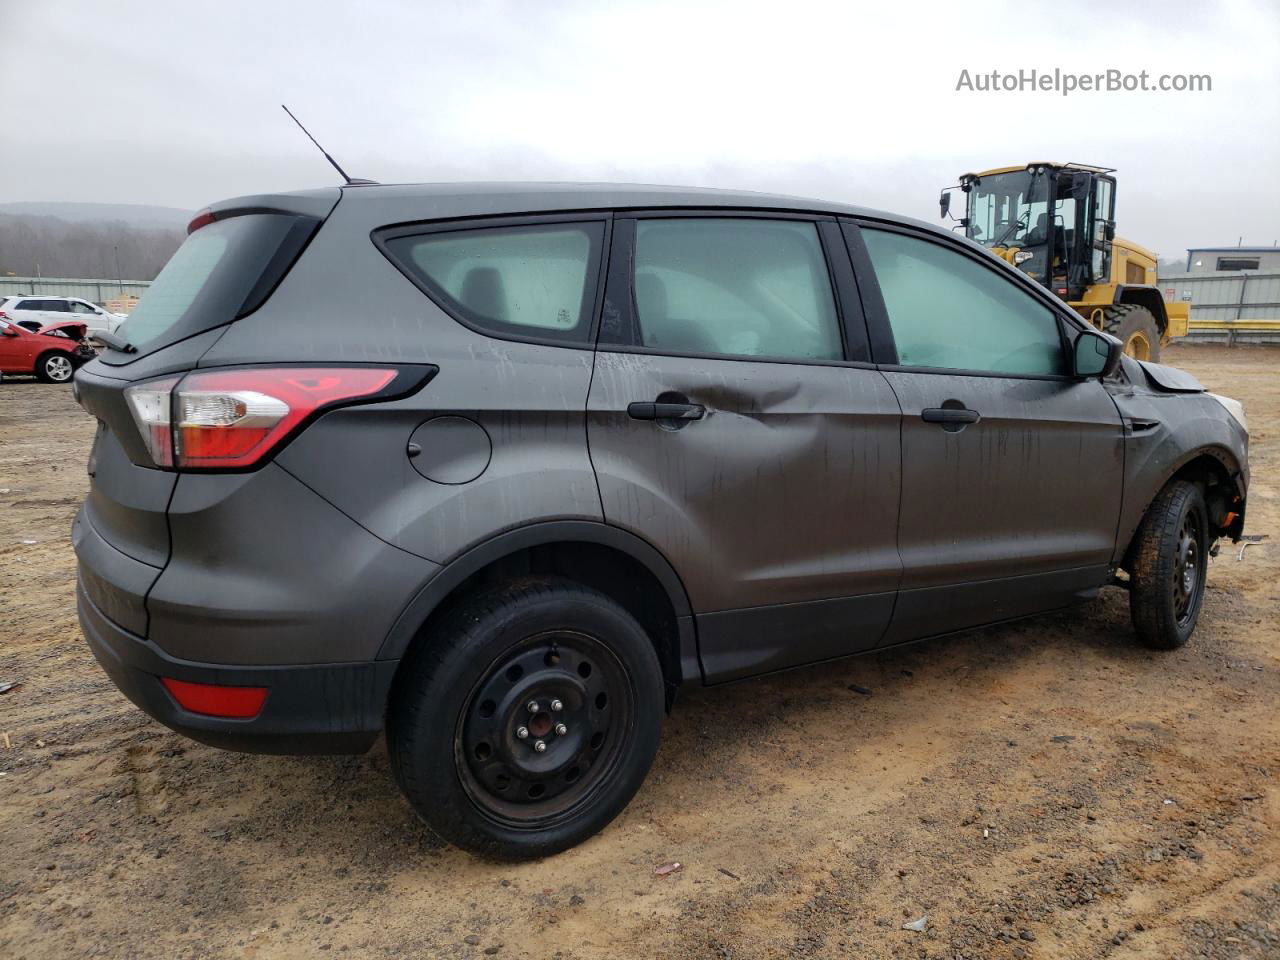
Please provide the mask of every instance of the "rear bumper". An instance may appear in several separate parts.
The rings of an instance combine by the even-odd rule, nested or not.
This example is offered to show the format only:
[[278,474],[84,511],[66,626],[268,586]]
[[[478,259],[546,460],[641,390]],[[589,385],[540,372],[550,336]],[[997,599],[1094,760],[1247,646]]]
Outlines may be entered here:
[[[153,644],[117,626],[103,615],[77,584],[77,608],[82,629],[92,653],[118,688],[138,707],[163,724],[192,739],[220,748],[258,753],[309,754],[362,753],[372,745],[383,728],[385,706],[398,661],[242,667],[192,662],[167,656]],[[161,683],[160,676],[197,683],[267,687],[269,691],[261,712],[253,719],[225,719],[193,713],[181,708]]]

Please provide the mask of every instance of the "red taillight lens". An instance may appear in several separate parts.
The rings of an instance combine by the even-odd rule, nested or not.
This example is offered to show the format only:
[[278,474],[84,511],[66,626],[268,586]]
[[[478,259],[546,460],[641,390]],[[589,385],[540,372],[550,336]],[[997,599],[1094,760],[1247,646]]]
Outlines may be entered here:
[[126,396],[155,464],[190,469],[229,469],[249,467],[260,461],[303,420],[322,409],[374,395],[389,385],[397,371],[383,368],[287,367],[279,368],[197,371],[180,380],[174,378],[137,385],[126,389]]
[[249,719],[257,716],[261,711],[269,688],[215,685],[182,681],[167,677],[161,677],[162,683],[177,703],[187,711],[210,716],[235,719]]

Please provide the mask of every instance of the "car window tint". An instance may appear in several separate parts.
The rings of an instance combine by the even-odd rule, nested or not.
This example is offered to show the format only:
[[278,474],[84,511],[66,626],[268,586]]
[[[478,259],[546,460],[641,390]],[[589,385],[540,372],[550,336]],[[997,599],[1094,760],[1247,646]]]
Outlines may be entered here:
[[188,236],[164,267],[135,307],[128,319],[128,338],[137,343],[145,343],[157,338],[177,324],[192,305],[227,252],[229,233],[240,226],[238,218],[224,223],[215,223]]
[[816,225],[810,222],[739,218],[688,218],[680,219],[644,219],[637,222],[634,264],[635,303],[641,345],[667,352],[832,360],[842,359],[843,353],[832,289]]
[[70,311],[68,303],[64,300],[45,300],[43,309],[50,312],[69,313]]
[[497,333],[564,339],[586,339],[590,318],[588,280],[597,261],[604,231],[601,221],[473,229],[400,237],[388,240],[386,246],[394,260],[423,282],[434,297],[450,312],[481,329]]
[[862,233],[882,293],[901,365],[1014,374],[1050,375],[1064,373],[1064,361],[1058,323],[1053,311],[992,269],[942,245],[899,233],[863,228]]

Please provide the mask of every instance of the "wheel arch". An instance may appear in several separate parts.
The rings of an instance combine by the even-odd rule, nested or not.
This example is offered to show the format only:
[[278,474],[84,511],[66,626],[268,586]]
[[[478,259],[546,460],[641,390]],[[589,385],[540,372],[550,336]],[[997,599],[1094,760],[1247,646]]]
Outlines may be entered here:
[[596,521],[566,520],[537,523],[507,531],[471,547],[456,556],[421,586],[396,620],[380,648],[377,659],[403,659],[415,644],[429,641],[431,623],[454,600],[492,582],[524,575],[547,573],[566,576],[606,593],[636,617],[654,642],[666,682],[668,708],[680,686],[702,683],[692,609],[682,581],[667,559],[651,544],[631,532]]
[[1162,337],[1167,333],[1169,325],[1168,314],[1163,296],[1157,288],[1149,286],[1127,285],[1122,284],[1117,287],[1113,303],[1140,306],[1150,311],[1156,321],[1158,330]]
[[1239,539],[1243,529],[1246,493],[1243,478],[1242,466],[1233,452],[1225,447],[1214,445],[1194,450],[1184,459],[1166,483],[1176,479],[1183,479],[1199,483],[1204,490],[1211,528],[1216,535],[1227,535],[1234,541]]
[[[1122,566],[1128,570],[1130,566],[1130,555],[1140,522],[1162,491],[1175,480],[1186,480],[1199,483],[1205,491],[1210,522],[1216,536],[1226,535],[1237,541],[1243,530],[1245,495],[1242,466],[1234,452],[1224,445],[1206,444],[1186,452],[1165,470],[1162,482],[1155,486],[1143,500],[1124,545]],[[1221,496],[1212,496],[1214,490],[1221,491]],[[1228,513],[1234,515],[1228,521]]]

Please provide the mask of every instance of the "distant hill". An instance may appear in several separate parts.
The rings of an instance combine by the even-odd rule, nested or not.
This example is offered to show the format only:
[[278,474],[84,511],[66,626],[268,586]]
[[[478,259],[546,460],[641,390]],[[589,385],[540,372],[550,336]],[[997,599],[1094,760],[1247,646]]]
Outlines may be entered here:
[[0,203],[0,275],[101,279],[152,280],[182,242],[191,213],[173,208],[122,204],[66,203]]
[[122,222],[139,227],[156,227],[184,229],[195,212],[177,208],[149,205],[37,201],[0,203],[0,214],[8,214],[38,217],[55,217],[61,220],[74,223],[101,222]]

